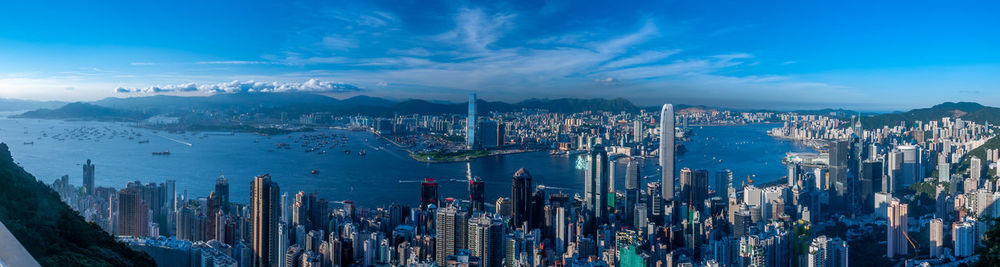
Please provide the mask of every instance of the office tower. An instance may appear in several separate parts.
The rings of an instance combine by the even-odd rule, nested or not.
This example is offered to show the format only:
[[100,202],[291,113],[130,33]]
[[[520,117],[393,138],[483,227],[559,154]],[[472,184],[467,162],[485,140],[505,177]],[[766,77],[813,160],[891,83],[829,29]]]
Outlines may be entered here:
[[468,190],[470,195],[469,195],[471,210],[474,212],[483,212],[484,210],[485,199],[484,192],[484,186],[485,184],[480,177],[474,177],[469,180]]
[[520,168],[514,175],[512,179],[512,193],[511,197],[512,203],[511,210],[512,208],[511,224],[516,228],[521,227],[524,223],[530,219],[532,186],[532,178],[529,172],[523,168]]
[[669,201],[673,200],[674,194],[674,166],[675,162],[674,155],[675,151],[674,140],[675,136],[674,121],[674,113],[672,104],[664,104],[661,111],[660,134],[659,163],[661,167],[661,196],[665,201]]
[[937,258],[942,256],[944,244],[944,239],[943,220],[940,218],[935,218],[930,221],[929,228],[930,258]]
[[176,211],[177,204],[176,195],[176,180],[166,180],[164,184],[165,196],[166,205],[170,212]]
[[503,259],[502,247],[503,241],[503,230],[502,221],[493,219],[485,214],[480,215],[469,219],[468,244],[468,248],[473,256],[479,257],[484,266],[501,266]]
[[260,176],[256,176],[253,181],[251,187],[251,199],[250,204],[251,218],[251,246],[256,258],[254,267],[263,267],[278,266],[281,253],[279,250],[278,225],[281,210],[280,205],[280,189],[277,183],[271,181],[270,175],[265,174]]
[[496,148],[504,145],[505,135],[505,125],[501,122],[490,120],[480,121],[478,126],[479,141],[480,145],[485,148]]
[[704,205],[704,203],[708,196],[708,183],[709,171],[702,169],[692,171],[691,176],[691,181],[689,193],[690,206],[694,207],[700,207]]
[[544,228],[545,224],[545,213],[546,199],[544,190],[535,190],[531,196],[530,203],[528,209],[528,216],[527,220],[529,229],[539,229]]
[[787,168],[788,186],[790,187],[794,187],[799,178],[800,173],[801,171],[801,167],[799,164],[795,163],[790,163],[785,167]]
[[919,181],[923,176],[921,170],[921,152],[920,147],[914,146],[900,146],[899,149],[902,153],[901,174],[900,180],[896,181],[898,188],[907,187],[912,184]]
[[604,223],[606,219],[608,202],[607,197],[608,169],[607,171],[608,161],[607,153],[602,145],[598,144],[592,147],[589,153],[585,178],[585,209],[596,223],[590,225],[594,226]]
[[476,117],[476,95],[477,94],[473,93],[469,95],[468,111],[466,135],[466,143],[469,148],[475,148],[477,139],[476,136],[476,128],[477,124]]
[[679,191],[677,195],[678,202],[686,203],[690,203],[692,177],[693,175],[691,169],[684,167],[679,172]]
[[637,143],[641,143],[642,139],[643,139],[642,132],[643,132],[642,121],[640,120],[635,120],[633,123],[633,140]]
[[229,213],[229,188],[228,179],[225,177],[220,175],[215,185],[215,189],[214,193],[218,196],[218,203],[224,213]]
[[116,233],[119,236],[126,236],[143,237],[148,235],[149,211],[148,204],[142,201],[140,188],[131,186],[133,183],[129,183],[130,186],[119,191],[117,195],[118,203],[118,223]]
[[733,186],[733,174],[731,170],[727,169],[723,169],[718,171],[716,175],[715,184],[713,189],[715,190],[717,196],[724,198],[728,198],[731,193],[735,192]]
[[970,170],[970,178],[977,180],[977,181],[981,179],[982,165],[981,161],[978,157],[974,156],[973,155],[970,159],[969,172]]
[[638,189],[641,182],[640,170],[638,161],[634,159],[629,159],[626,166],[625,181],[625,190],[632,189]]
[[828,181],[826,172],[821,168],[818,168],[814,169],[814,183],[816,187],[816,189],[821,191],[827,189]]
[[458,211],[455,206],[448,206],[437,209],[435,221],[436,228],[435,261],[440,265],[444,265],[448,255],[453,255],[461,248],[456,248],[458,242],[456,234]]
[[421,200],[420,204],[422,209],[428,209],[426,208],[433,203],[436,207],[438,204],[438,185],[434,178],[426,178],[420,182],[421,190]]
[[608,169],[608,183],[606,184],[609,195],[609,200],[612,201],[614,200],[613,197],[616,191],[615,189],[615,185],[617,178],[616,172],[617,168],[617,160],[609,160]]
[[941,163],[937,165],[938,173],[938,182],[945,183],[951,182],[950,181],[950,164],[946,163]]
[[860,185],[859,199],[862,211],[867,212],[873,211],[874,205],[874,194],[877,192],[881,192],[882,176],[882,161],[867,161],[862,163],[861,174],[859,181]]
[[86,194],[91,195],[93,194],[94,186],[94,173],[95,167],[89,158],[83,166],[83,183],[84,189]]
[[908,206],[907,204],[901,203],[899,199],[893,198],[887,208],[887,215],[888,219],[887,230],[887,257],[892,258],[899,256],[905,256],[908,252],[908,238],[906,233],[908,226],[907,210]]
[[977,234],[975,221],[965,221],[961,222],[953,223],[954,255],[957,258],[961,258],[973,255],[976,245],[976,234]]
[[886,164],[887,175],[887,179],[884,179],[883,186],[883,190],[887,193],[893,193],[898,190],[901,179],[902,174],[903,152],[898,149],[893,150],[888,153],[888,160]]

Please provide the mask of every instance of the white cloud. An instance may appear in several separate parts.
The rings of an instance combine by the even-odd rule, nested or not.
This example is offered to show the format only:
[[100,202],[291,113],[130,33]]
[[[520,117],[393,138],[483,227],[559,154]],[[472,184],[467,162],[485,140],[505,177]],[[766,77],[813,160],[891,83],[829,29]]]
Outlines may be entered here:
[[490,15],[486,14],[482,9],[472,9],[464,8],[459,10],[457,15],[454,20],[455,24],[455,28],[438,36],[437,39],[444,41],[448,41],[462,44],[472,50],[483,51],[496,41],[508,30],[513,26],[511,20],[516,16],[513,14],[499,13]]
[[151,94],[166,93],[202,92],[207,93],[264,93],[287,92],[310,92],[337,93],[362,91],[357,87],[349,84],[329,81],[322,81],[315,79],[309,79],[308,81],[300,83],[268,82],[244,81],[234,81],[225,83],[207,84],[188,83],[182,84],[159,86],[151,86],[143,88],[135,88],[119,87],[114,90],[118,93],[147,93]]
[[636,55],[619,59],[603,64],[603,67],[610,69],[622,67],[626,67],[643,64],[654,63],[663,59],[667,58],[680,52],[682,50],[676,49],[663,51],[644,51]]

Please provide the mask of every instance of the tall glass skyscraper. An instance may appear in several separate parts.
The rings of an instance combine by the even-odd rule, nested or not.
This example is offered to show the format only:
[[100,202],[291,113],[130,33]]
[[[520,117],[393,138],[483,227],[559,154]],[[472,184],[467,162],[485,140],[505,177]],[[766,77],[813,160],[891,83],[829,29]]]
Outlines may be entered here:
[[467,137],[466,135],[467,146],[470,148],[475,148],[476,144],[476,128],[477,124],[476,117],[476,95],[477,94],[473,93],[469,95],[468,113],[467,124]]
[[674,155],[675,157],[674,142],[675,133],[674,124],[674,113],[672,104],[664,104],[661,111],[660,128],[661,128],[660,135],[659,161],[661,168],[662,175],[661,186],[661,195],[664,200],[669,201],[673,199],[674,193]]

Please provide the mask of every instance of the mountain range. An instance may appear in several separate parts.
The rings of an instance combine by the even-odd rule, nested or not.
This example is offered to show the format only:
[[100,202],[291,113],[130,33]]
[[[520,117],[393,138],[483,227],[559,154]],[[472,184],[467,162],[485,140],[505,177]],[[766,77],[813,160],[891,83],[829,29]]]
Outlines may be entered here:
[[906,112],[889,113],[862,117],[862,126],[866,129],[870,129],[881,128],[885,126],[897,126],[903,123],[912,123],[915,121],[926,121],[939,120],[946,117],[981,123],[1000,124],[1000,108],[985,106],[977,103],[969,102],[946,102],[929,108],[914,109]]
[[[188,114],[192,111],[230,111],[238,113],[262,113],[273,115],[284,113],[292,117],[313,112],[327,112],[337,115],[356,115],[389,116],[396,114],[463,114],[467,112],[467,103],[454,103],[414,99],[404,100],[393,100],[362,95],[344,99],[338,99],[322,95],[305,93],[243,93],[239,94],[221,94],[199,97],[162,95],[126,98],[108,98],[88,103],[69,103],[60,108],[35,110],[19,115],[25,118],[98,120],[116,120],[133,121],[160,114],[179,115]],[[880,114],[864,113],[842,109],[798,110],[794,113],[832,116],[844,119],[861,113],[863,126],[868,129],[899,125],[919,120],[923,121],[938,120],[944,117],[959,118],[967,121],[1000,123],[1000,109],[970,102],[947,102],[928,108],[914,109],[909,111]],[[579,99],[575,98],[543,99],[534,98],[512,103],[496,101],[477,100],[479,112],[508,112],[526,109],[541,109],[562,113],[573,113],[589,111],[634,112],[641,110],[648,112],[659,112],[660,106],[640,107],[623,98],[609,99]],[[694,112],[711,112],[729,109],[699,105],[675,104],[675,111],[679,114]],[[752,111],[777,112],[773,110],[749,110]]]

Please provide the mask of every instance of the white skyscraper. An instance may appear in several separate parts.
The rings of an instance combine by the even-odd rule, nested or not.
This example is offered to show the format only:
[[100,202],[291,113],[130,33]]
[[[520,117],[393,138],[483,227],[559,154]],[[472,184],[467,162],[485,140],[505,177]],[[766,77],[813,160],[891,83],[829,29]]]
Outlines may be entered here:
[[969,171],[970,169],[970,178],[977,180],[981,180],[981,175],[982,165],[981,161],[978,157],[974,156],[972,156],[970,160]]
[[674,113],[672,104],[664,104],[661,111],[660,126],[661,130],[660,135],[659,162],[661,167],[662,176],[661,185],[661,195],[663,199],[669,201],[673,199],[674,193],[674,160],[675,156],[674,141],[675,136],[674,121]]
[[906,232],[908,228],[908,220],[907,213],[908,205],[893,197],[887,209],[888,220],[887,227],[887,255],[889,258],[893,258],[897,256],[905,256],[908,252],[908,241],[906,236]]
[[929,251],[932,258],[937,258],[942,256],[943,249],[944,245],[943,220],[939,218],[935,218],[930,221],[929,228],[929,239],[930,247]]

